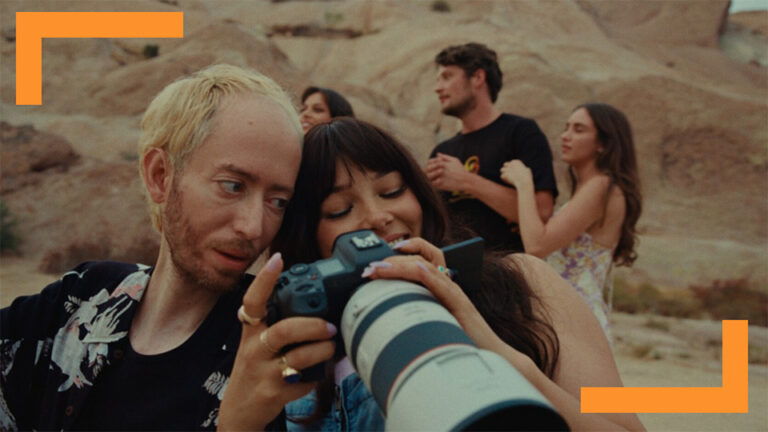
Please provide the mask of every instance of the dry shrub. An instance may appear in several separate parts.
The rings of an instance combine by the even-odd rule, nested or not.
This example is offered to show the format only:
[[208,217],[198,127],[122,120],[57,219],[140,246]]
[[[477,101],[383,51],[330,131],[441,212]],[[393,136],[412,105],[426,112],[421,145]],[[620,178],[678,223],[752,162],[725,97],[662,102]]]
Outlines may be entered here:
[[768,349],[764,346],[750,344],[748,348],[748,362],[751,364],[757,364],[768,365]]
[[112,252],[110,259],[116,261],[154,265],[157,259],[159,251],[159,235],[136,237],[126,249],[118,251],[116,250]]
[[642,359],[647,357],[653,350],[653,346],[650,344],[643,344],[639,345],[633,345],[631,348],[631,355],[636,358]]
[[0,199],[0,253],[14,252],[18,252],[18,247],[20,243],[20,237],[17,228],[17,221],[10,211],[4,199]]
[[630,313],[648,313],[681,318],[708,318],[716,320],[748,320],[751,325],[768,326],[768,294],[751,286],[746,279],[724,280],[716,280],[709,286],[695,285],[686,290],[677,290],[663,291],[650,284],[631,285],[618,278],[614,281],[613,306],[616,311]]
[[663,293],[656,306],[657,313],[661,315],[682,318],[699,318],[703,316],[702,305],[700,300],[696,298],[690,290],[677,290]]
[[51,249],[44,255],[38,267],[43,273],[58,274],[67,271],[79,264],[86,261],[102,260],[109,256],[110,246],[105,243],[98,243],[87,241],[74,241],[60,249]]
[[718,320],[748,320],[751,325],[768,326],[768,294],[751,287],[747,279],[735,279],[731,280],[714,280],[711,286],[694,285],[689,288],[702,304],[703,308],[707,311],[711,318]]
[[158,237],[143,236],[135,238],[128,247],[122,249],[114,247],[108,242],[97,243],[90,241],[74,241],[59,249],[51,249],[43,257],[39,265],[39,270],[46,273],[55,274],[60,274],[86,261],[107,260],[154,265],[157,259],[159,248]]
[[431,10],[437,12],[450,12],[451,10],[450,4],[445,0],[435,0],[431,3],[430,8]]
[[645,283],[638,286],[630,285],[619,279],[614,280],[613,303],[613,307],[616,311],[631,313],[657,313],[657,306],[662,296],[661,291],[653,285]]
[[644,323],[644,327],[652,329],[659,330],[665,332],[670,332],[670,327],[668,323],[654,319],[651,317]]

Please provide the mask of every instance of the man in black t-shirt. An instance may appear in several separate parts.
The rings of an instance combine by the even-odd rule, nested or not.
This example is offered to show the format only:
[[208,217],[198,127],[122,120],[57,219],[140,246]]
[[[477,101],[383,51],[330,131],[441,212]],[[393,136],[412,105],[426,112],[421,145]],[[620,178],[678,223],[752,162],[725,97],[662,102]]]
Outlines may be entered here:
[[502,83],[502,73],[498,65],[496,53],[481,44],[470,43],[446,48],[437,55],[438,72],[436,89],[443,113],[461,119],[463,128],[457,135],[439,144],[432,152],[425,168],[426,173],[434,186],[443,192],[453,224],[467,226],[484,238],[488,249],[514,251],[524,251],[516,223],[518,219],[516,191],[500,179],[500,169],[507,160],[519,159],[533,171],[539,214],[544,222],[552,215],[557,191],[552,162],[552,154],[547,140],[534,120],[500,112],[494,105]]

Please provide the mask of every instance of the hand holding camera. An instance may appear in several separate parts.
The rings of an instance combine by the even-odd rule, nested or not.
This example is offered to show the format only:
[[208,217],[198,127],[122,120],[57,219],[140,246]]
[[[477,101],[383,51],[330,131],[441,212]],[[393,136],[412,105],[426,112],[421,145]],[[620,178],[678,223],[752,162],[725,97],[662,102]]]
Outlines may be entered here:
[[[267,322],[272,323],[293,316],[321,317],[340,326],[343,342],[336,345],[337,353],[346,353],[387,419],[387,428],[416,430],[433,429],[457,430],[472,429],[493,430],[517,428],[524,430],[565,430],[568,426],[540,393],[502,357],[490,351],[478,349],[450,312],[424,287],[404,280],[384,279],[371,281],[361,275],[371,262],[408,260],[412,275],[400,274],[408,279],[435,286],[433,278],[442,278],[447,287],[456,287],[447,275],[419,257],[396,256],[394,251],[371,231],[362,230],[341,235],[336,240],[331,258],[308,264],[297,264],[281,274],[268,305]],[[482,241],[474,239],[443,250],[447,264],[457,266],[453,274],[464,290],[479,290],[482,258]],[[322,366],[302,370],[302,380],[322,379]],[[444,299],[457,298],[448,292],[443,292]],[[379,267],[382,277],[387,270]]]

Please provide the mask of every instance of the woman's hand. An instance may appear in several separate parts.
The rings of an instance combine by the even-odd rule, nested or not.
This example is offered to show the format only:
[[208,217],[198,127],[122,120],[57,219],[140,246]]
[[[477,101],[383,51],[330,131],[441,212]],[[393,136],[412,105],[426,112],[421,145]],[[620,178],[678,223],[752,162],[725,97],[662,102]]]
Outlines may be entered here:
[[396,251],[412,255],[397,255],[389,257],[380,262],[371,263],[364,274],[372,279],[400,279],[419,283],[426,287],[457,320],[469,337],[481,348],[498,352],[508,349],[507,345],[496,335],[463,291],[459,285],[452,281],[446,272],[439,270],[439,266],[445,267],[445,259],[441,250],[422,238],[410,238],[405,244],[397,245]]
[[534,184],[531,170],[521,161],[516,159],[504,163],[500,171],[502,180],[514,186],[518,189]]
[[[218,426],[220,430],[261,430],[276,417],[287,403],[308,393],[317,384],[312,382],[287,383],[282,378],[283,361],[292,368],[300,370],[331,358],[334,352],[334,343],[330,340],[336,333],[336,327],[319,318],[297,317],[284,319],[268,327],[261,317],[265,316],[267,301],[282,270],[282,260],[279,254],[274,254],[251,284],[243,299],[244,312],[242,334],[234,364],[220,408]],[[292,349],[284,354],[279,353],[285,345],[313,341]]]

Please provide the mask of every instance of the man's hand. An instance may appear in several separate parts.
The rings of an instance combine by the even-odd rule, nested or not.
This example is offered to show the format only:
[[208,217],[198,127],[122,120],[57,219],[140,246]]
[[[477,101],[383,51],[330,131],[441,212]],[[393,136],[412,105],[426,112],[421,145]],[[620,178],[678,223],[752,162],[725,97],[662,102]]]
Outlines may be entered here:
[[436,156],[428,160],[425,167],[425,172],[432,185],[439,190],[446,191],[458,191],[465,189],[467,181],[467,176],[472,174],[467,172],[463,164],[458,158],[444,154],[438,153]]
[[[336,334],[336,327],[319,318],[297,317],[284,319],[269,327],[259,318],[265,315],[267,301],[282,270],[282,260],[279,254],[274,254],[251,284],[243,299],[244,312],[250,323],[243,322],[242,335],[233,367],[220,408],[218,430],[263,430],[268,423],[276,417],[287,403],[308,393],[317,383],[307,382],[286,383],[282,377],[282,360],[295,370],[301,370],[331,358],[334,352],[334,344],[330,339]],[[286,345],[312,341],[292,349],[284,354],[280,352]]]

